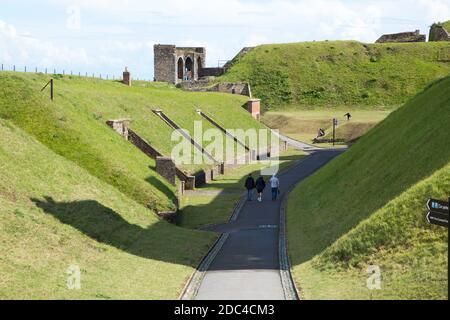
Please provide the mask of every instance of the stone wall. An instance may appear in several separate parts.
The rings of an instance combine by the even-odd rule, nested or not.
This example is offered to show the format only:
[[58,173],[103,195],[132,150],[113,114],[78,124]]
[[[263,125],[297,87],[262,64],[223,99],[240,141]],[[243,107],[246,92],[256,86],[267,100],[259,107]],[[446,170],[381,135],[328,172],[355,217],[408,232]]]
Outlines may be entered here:
[[251,94],[250,85],[247,83],[220,83],[215,86],[215,91],[220,92],[233,94],[237,94],[247,96],[249,96],[250,98]]
[[167,180],[168,182],[174,186],[176,186],[176,169],[175,164],[170,157],[160,157],[159,155],[156,159],[156,172]]
[[[142,151],[146,155],[153,159],[157,159],[157,157],[163,157],[163,155],[149,144],[132,130],[128,128],[129,141]],[[177,166],[175,169],[176,176],[184,183],[184,187],[182,188],[181,193],[184,193],[184,190],[195,190],[195,177],[188,175],[181,170]]]
[[127,140],[129,139],[129,124],[130,120],[128,119],[120,119],[118,120],[111,120],[107,121],[107,125],[109,126],[122,136]]
[[151,158],[155,159],[162,156],[164,156],[154,148],[138,135],[132,130],[128,129],[129,136],[128,140],[145,154]]
[[421,35],[419,30],[414,31],[416,32],[407,32],[392,34],[388,34],[384,35],[377,40],[376,43],[393,43],[400,42],[398,43],[405,42],[426,42],[426,35]]
[[176,83],[176,64],[175,45],[154,45],[154,76],[156,81],[166,82],[171,83]]
[[185,80],[197,80],[200,76],[201,73],[204,68],[206,56],[206,50],[202,47],[177,47],[174,45],[158,45],[160,44],[154,46],[154,67],[155,81],[167,82],[175,84]]
[[430,29],[429,41],[450,41],[450,35],[449,31],[444,28],[443,26],[439,25],[433,25]]
[[200,80],[198,81],[186,81],[178,84],[178,87],[182,89],[187,91],[202,92],[218,92],[225,93],[242,95],[246,96],[251,97],[251,86],[247,83],[221,83],[211,86],[207,86],[211,83],[206,80]]
[[201,69],[199,77],[218,77],[224,74],[224,68],[217,67],[215,68],[205,68]]
[[[140,150],[149,157],[156,160],[159,157],[163,157],[163,155],[158,151],[131,129],[129,127],[129,120],[108,120],[107,124],[127,140],[129,141]],[[184,193],[184,190],[194,190],[196,186],[195,176],[190,176],[185,173],[177,167],[175,167],[175,173],[182,183],[181,193]]]

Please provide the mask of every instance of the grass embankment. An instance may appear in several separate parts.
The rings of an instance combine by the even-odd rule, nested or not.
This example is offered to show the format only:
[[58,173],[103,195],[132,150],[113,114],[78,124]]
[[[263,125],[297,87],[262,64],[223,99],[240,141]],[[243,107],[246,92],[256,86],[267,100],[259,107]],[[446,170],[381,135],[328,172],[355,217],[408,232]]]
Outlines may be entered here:
[[[159,220],[143,206],[78,166],[73,162],[61,157],[9,122],[0,119],[0,217],[0,299],[176,299],[181,291],[184,284],[216,237],[211,234],[179,228]],[[81,268],[81,290],[69,290],[66,285],[69,276],[66,272],[72,264]]]
[[[226,222],[230,217],[235,207],[238,203],[244,191],[244,181],[250,172],[256,178],[261,172],[261,170],[273,164],[269,162],[264,163],[248,164],[228,171],[226,175],[222,176],[194,192],[188,192],[182,199],[181,213],[178,220],[178,224],[183,227],[196,229],[208,225]],[[280,171],[286,170],[292,165],[301,159],[306,156],[304,152],[292,149],[288,149],[279,156],[279,165]]]
[[[136,82],[131,89],[117,82],[55,75],[55,102],[49,102],[48,92],[41,93],[40,89],[51,77],[39,74],[7,73],[0,73],[0,117],[12,121],[57,153],[75,162],[95,176],[112,185],[129,196],[152,209],[163,210],[173,209],[174,189],[154,172],[155,163],[104,124],[109,119],[131,118],[131,127],[161,152],[169,157],[176,142],[171,141],[172,130],[150,110],[160,108],[182,127],[193,132],[194,121],[201,121],[205,130],[213,127],[203,119],[194,111],[199,108],[215,118],[226,128],[240,128],[245,129],[262,127],[240,106],[247,100],[241,96],[207,93],[194,93],[184,92],[168,85],[157,83]],[[197,171],[206,165],[194,165],[183,167],[189,172]]]
[[446,28],[447,31],[450,30],[450,20],[448,20],[448,21],[440,23],[444,28]]
[[288,106],[299,108],[325,107],[330,108],[345,106],[360,109],[390,109],[400,106],[417,93],[429,83],[450,73],[450,64],[438,61],[439,52],[450,47],[448,43],[362,44],[354,41],[326,41],[324,42],[312,42],[266,45],[258,46],[240,60],[219,80],[224,82],[245,81],[251,83],[253,95],[262,99],[265,109],[278,109]]
[[[0,211],[1,217],[0,250],[5,253],[0,259],[0,298],[40,298],[61,299],[110,298],[161,299],[176,298],[187,279],[209,248],[216,235],[184,230],[161,221],[149,211],[174,209],[176,190],[155,172],[155,162],[122,138],[105,124],[108,119],[132,118],[131,127],[163,153],[169,155],[175,143],[170,141],[172,130],[150,111],[155,108],[161,108],[184,128],[192,131],[194,120],[202,121],[204,129],[213,128],[194,111],[199,107],[227,128],[258,128],[262,127],[240,106],[247,100],[243,97],[220,94],[188,93],[160,83],[135,82],[131,89],[117,82],[55,75],[55,100],[51,103],[48,92],[41,93],[40,89],[51,77],[45,75],[2,72],[0,76],[0,137]],[[65,271],[72,264],[80,266],[82,273],[82,291],[67,291]],[[201,166],[187,168],[197,170]]]
[[[428,224],[426,220],[426,200],[430,197],[446,199],[450,192],[450,150],[448,146],[450,131],[445,129],[450,118],[450,77],[434,84],[391,115],[358,141],[351,149],[301,184],[290,196],[288,208],[288,227],[289,249],[294,276],[304,298],[322,299],[448,299],[448,229]],[[369,291],[366,286],[367,265],[379,265],[382,272],[382,291]]]
[[[275,111],[267,112],[263,115],[262,120],[268,127],[279,129],[280,132],[292,138],[312,144],[314,139],[317,137],[319,128],[323,128],[326,132],[326,138],[332,138],[332,124],[333,118],[339,119],[339,125],[336,132],[336,139],[344,139],[346,143],[351,142],[365,134],[379,122],[389,115],[390,111],[360,110],[350,110],[346,109],[330,110],[318,110],[295,110]],[[344,116],[347,112],[351,113],[352,117],[349,122]],[[330,144],[323,143],[318,146],[325,147],[330,147]]]

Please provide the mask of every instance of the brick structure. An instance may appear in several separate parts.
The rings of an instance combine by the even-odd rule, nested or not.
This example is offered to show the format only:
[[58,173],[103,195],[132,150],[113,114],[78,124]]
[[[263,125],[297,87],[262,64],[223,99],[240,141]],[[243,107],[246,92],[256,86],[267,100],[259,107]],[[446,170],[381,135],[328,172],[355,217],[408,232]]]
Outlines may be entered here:
[[206,51],[204,47],[177,47],[174,45],[158,45],[160,44],[154,46],[154,67],[155,81],[166,82],[176,84],[183,81],[194,81],[199,79],[202,75],[202,71],[205,67]]
[[131,86],[131,76],[130,72],[129,72],[127,67],[126,67],[124,72],[123,73],[123,84],[128,85],[126,86]]
[[117,120],[111,120],[107,121],[107,125],[109,126],[122,136],[127,140],[129,139],[129,127],[130,119],[121,119]]
[[415,32],[407,32],[392,34],[388,34],[384,35],[377,40],[376,43],[392,43],[413,42],[426,42],[426,35],[422,35],[420,34],[420,30],[416,30]]
[[259,99],[250,99],[247,103],[247,110],[252,116],[253,117],[259,121],[260,119],[261,108],[260,105],[261,100]]
[[430,41],[450,41],[450,31],[448,30],[443,26],[439,24],[433,24],[430,29],[429,40]]
[[171,158],[167,157],[159,157],[159,155],[156,159],[156,170],[158,174],[159,174],[172,184],[174,186],[176,186],[176,168],[175,164]]

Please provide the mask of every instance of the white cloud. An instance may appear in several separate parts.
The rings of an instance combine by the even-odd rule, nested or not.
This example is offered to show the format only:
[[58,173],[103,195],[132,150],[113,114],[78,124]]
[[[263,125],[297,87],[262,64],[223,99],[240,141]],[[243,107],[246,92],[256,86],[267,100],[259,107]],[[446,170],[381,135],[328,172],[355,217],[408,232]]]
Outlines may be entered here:
[[82,48],[72,48],[65,46],[58,46],[48,41],[41,41],[32,37],[30,33],[20,34],[15,27],[0,20],[0,58],[3,63],[7,63],[19,65],[38,66],[49,66],[68,65],[72,63],[88,64],[89,60],[86,51]]
[[450,19],[450,1],[432,0],[420,0],[419,3],[424,9],[424,16],[430,21],[430,25],[432,22],[441,22],[446,21]]
[[[115,70],[127,65],[151,77],[154,43],[170,43],[182,46],[206,46],[208,64],[216,65],[218,59],[232,58],[243,46],[298,41],[348,39],[370,42],[375,41],[381,34],[414,30],[420,28],[423,33],[427,33],[426,28],[433,22],[450,18],[450,0],[368,0],[364,1],[344,0],[212,0],[208,1],[200,0],[156,0],[42,0],[41,5],[56,11],[60,14],[66,14],[72,28],[67,29],[65,24],[50,31],[50,37],[45,41],[36,39],[37,34],[43,37],[47,36],[47,32],[34,32],[27,35],[8,24],[0,21],[0,59],[17,63],[58,64],[62,66],[70,64],[86,65],[88,70],[97,69]],[[11,16],[7,20],[19,26]],[[41,22],[37,19],[34,23],[38,28]]]

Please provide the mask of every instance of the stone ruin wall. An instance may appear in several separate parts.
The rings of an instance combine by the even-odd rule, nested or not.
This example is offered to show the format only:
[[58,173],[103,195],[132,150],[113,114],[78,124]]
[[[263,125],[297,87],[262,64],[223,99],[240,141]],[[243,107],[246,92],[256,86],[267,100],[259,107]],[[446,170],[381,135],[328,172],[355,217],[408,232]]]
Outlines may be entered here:
[[426,35],[421,35],[419,30],[414,31],[416,32],[407,32],[392,34],[386,34],[379,38],[376,42],[377,43],[393,43],[414,42],[426,42]]
[[433,25],[430,30],[429,41],[450,41],[450,35],[449,31],[444,28],[443,26],[437,25]]
[[252,97],[250,84],[246,83],[219,83],[212,86],[208,86],[210,84],[208,80],[201,80],[199,81],[192,81],[179,83],[178,86],[182,89],[187,91],[200,92],[219,92],[224,93],[235,94]]
[[[175,84],[182,81],[187,76],[186,69],[189,59],[191,62],[190,64],[191,68],[191,80],[197,80],[201,75],[201,70],[205,67],[206,50],[202,47],[177,47],[174,45],[158,45],[160,44],[154,46],[154,81],[165,82]],[[178,65],[181,60],[182,65]]]
[[166,82],[171,83],[175,83],[176,72],[176,68],[175,45],[154,45],[154,76],[156,81]]

